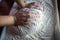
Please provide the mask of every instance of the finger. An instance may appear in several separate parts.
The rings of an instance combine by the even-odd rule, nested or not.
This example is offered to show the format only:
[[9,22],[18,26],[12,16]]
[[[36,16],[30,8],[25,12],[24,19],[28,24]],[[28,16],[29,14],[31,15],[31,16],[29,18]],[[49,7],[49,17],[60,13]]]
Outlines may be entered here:
[[37,2],[33,2],[31,3],[29,4],[32,5],[33,5]]

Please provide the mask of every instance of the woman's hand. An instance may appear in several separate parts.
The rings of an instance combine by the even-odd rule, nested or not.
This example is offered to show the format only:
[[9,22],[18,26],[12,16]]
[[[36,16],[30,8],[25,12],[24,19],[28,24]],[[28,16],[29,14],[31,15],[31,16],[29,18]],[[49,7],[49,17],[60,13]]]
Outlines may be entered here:
[[31,13],[26,11],[20,10],[14,15],[16,18],[15,26],[16,25],[26,25],[29,18],[30,18],[29,13]]
[[30,8],[31,7],[38,6],[37,3],[38,2],[31,2],[33,3],[26,4],[26,7]]

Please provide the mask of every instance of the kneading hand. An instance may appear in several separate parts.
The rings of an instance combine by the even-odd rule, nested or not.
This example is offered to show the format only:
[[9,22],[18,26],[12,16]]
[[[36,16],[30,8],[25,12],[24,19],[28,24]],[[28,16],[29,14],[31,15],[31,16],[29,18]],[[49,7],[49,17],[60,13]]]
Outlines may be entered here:
[[30,18],[29,13],[31,12],[27,11],[20,10],[14,15],[16,18],[16,19],[15,25],[26,25],[29,18]]

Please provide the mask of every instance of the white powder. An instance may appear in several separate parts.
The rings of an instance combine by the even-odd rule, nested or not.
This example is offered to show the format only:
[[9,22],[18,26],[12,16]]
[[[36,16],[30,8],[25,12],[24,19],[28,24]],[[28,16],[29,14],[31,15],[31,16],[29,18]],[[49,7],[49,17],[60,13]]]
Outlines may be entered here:
[[[30,20],[29,18],[30,22],[28,20],[29,25],[21,26],[20,26],[14,27],[16,26],[12,26],[8,28],[7,29],[7,35],[6,40],[52,40],[53,34],[54,29],[52,28],[54,28],[53,24],[53,20],[54,20],[52,13],[53,15],[53,9],[52,11],[53,7],[52,7],[46,3],[45,2],[44,0],[42,1],[44,2],[41,2],[42,7],[43,5],[43,10],[40,10],[35,8],[31,8],[29,9],[28,7],[29,11],[33,12],[31,13],[33,14],[29,14],[31,18]],[[11,12],[11,16],[13,14],[14,16],[13,12]],[[15,11],[18,11],[16,8]],[[26,10],[27,8],[23,9]],[[13,9],[14,9],[14,8],[13,7]]]

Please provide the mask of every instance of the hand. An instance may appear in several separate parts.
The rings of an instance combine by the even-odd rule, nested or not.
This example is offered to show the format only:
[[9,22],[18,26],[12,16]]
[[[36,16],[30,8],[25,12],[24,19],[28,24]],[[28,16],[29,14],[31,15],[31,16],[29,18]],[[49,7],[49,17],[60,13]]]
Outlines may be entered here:
[[14,15],[16,17],[16,21],[15,25],[26,25],[29,18],[30,18],[29,13],[31,12],[27,11],[29,12],[26,11],[20,10]]
[[26,4],[26,7],[31,8],[29,7],[38,6],[37,3],[38,2],[34,2],[32,3]]
[[29,8],[33,8],[38,9],[43,11],[43,6],[40,5],[40,3],[34,2],[32,3],[27,4],[27,6],[25,7]]

